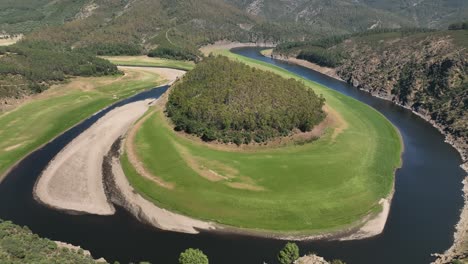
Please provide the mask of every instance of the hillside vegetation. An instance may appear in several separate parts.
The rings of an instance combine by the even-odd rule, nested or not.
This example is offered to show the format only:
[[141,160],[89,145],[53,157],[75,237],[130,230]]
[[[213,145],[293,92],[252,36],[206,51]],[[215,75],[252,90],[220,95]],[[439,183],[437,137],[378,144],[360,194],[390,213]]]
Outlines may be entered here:
[[116,66],[105,60],[89,54],[80,53],[58,45],[53,47],[49,43],[43,42],[21,42],[13,46],[0,47],[0,98],[11,97],[20,98],[26,95],[42,92],[52,84],[63,81],[72,76],[101,76],[118,74],[119,72]]
[[349,0],[287,0],[226,0],[253,15],[264,17],[269,20],[285,22],[293,22],[306,25],[318,32],[322,29],[326,29],[334,34],[358,32],[369,29],[386,28],[414,27],[445,28],[449,23],[465,19],[468,15],[468,2],[461,0],[427,0],[423,1],[417,0],[363,0],[359,1]]
[[342,79],[359,88],[412,109],[435,122],[463,152],[468,150],[468,145],[466,140],[468,136],[468,58],[467,54],[468,40],[468,30],[463,30],[463,23],[457,23],[450,27],[455,30],[426,32],[422,31],[400,31],[378,32],[331,38],[322,41],[284,44],[275,49],[275,55],[295,56],[322,65],[336,68],[338,74]]
[[144,53],[157,56],[195,60],[199,53],[197,47],[221,39],[227,39],[241,41],[248,41],[252,39],[251,33],[262,38],[254,32],[247,31],[244,27],[251,28],[257,23],[255,19],[221,0],[187,0],[183,1],[159,0],[122,1],[117,0],[94,0],[93,4],[95,8],[87,17],[74,20],[61,26],[44,28],[28,36],[29,39],[53,41],[87,50],[100,55],[132,55]]
[[231,142],[238,144],[255,142],[260,143],[276,137],[290,135],[295,130],[306,132],[310,130],[324,119],[325,115],[322,110],[324,99],[316,95],[311,89],[307,89],[301,82],[291,79],[284,79],[277,75],[250,67],[242,63],[229,60],[226,56],[212,56],[199,63],[194,70],[187,73],[181,81],[175,85],[169,97],[166,110],[168,115],[174,123],[176,130],[194,134],[207,141],[218,140],[226,143]]
[[[26,227],[22,227],[15,225],[8,221],[4,221],[0,220],[0,262],[3,263],[13,264],[28,263],[63,263],[86,264],[94,264],[98,263],[88,254],[85,254],[83,250],[60,248],[57,243],[48,239],[42,238],[34,234]],[[98,262],[102,264],[107,262]]]
[[90,2],[87,0],[58,0],[54,1],[46,0],[23,0],[19,1],[15,0],[2,0],[0,3],[0,33],[5,32],[11,34],[27,33],[39,28],[50,25],[60,25],[77,17],[85,3]]
[[312,40],[333,35],[359,32],[363,30],[385,28],[420,27],[441,28],[467,17],[468,5],[466,1],[453,0],[443,1],[430,0],[424,1],[397,1],[369,0],[363,1],[341,0],[332,1],[320,0],[291,0],[287,1],[273,0],[140,0],[67,0],[51,1],[43,0],[35,1],[31,0],[17,1],[7,0],[0,3],[0,31],[10,34],[34,32],[27,35],[27,39],[56,42],[72,47],[89,51],[99,55],[127,55],[148,54],[161,57],[198,60],[200,56],[197,47],[219,40],[262,42],[280,42],[298,40]]

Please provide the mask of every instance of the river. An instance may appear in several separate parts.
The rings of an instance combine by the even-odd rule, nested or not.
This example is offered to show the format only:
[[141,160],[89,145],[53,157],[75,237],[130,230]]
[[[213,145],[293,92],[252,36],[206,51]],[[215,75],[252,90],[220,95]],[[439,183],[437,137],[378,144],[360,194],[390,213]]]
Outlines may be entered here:
[[[463,204],[461,182],[465,174],[459,166],[462,160],[455,149],[445,142],[442,134],[428,123],[408,110],[360,91],[346,84],[303,67],[290,64],[261,56],[256,48],[234,49],[235,53],[276,65],[303,77],[317,82],[361,101],[375,108],[388,118],[400,131],[404,141],[403,166],[396,173],[395,193],[386,227],[382,235],[370,239],[343,242],[335,241],[311,241],[298,243],[302,254],[314,252],[328,259],[341,258],[349,264],[387,264],[404,263],[419,264],[428,263],[432,260],[431,253],[442,252],[449,248],[453,240],[454,227],[459,218],[459,214]],[[12,221],[20,225],[27,225],[33,232],[48,238],[78,245],[91,251],[95,258],[103,257],[110,262],[117,260],[123,263],[143,261],[168,264],[177,263],[179,253],[189,247],[200,248],[209,256],[211,264],[249,264],[276,263],[276,254],[286,242],[277,240],[236,235],[205,232],[197,235],[191,235],[159,230],[141,223],[123,209],[119,208],[114,216],[73,215],[51,209],[39,204],[33,199],[32,192],[35,181],[51,159],[67,144],[107,112],[119,105],[148,98],[157,98],[166,91],[167,87],[162,87],[145,92],[116,104],[98,113],[76,126],[27,157],[14,168],[0,185],[0,218]]]

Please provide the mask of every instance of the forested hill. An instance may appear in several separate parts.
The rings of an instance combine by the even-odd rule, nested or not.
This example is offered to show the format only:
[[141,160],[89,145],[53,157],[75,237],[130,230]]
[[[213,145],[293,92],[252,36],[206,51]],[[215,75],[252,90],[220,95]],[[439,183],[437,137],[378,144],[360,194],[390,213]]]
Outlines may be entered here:
[[347,36],[329,38],[317,41],[296,43],[286,43],[279,46],[273,54],[280,55],[295,56],[324,66],[335,67],[338,74],[342,79],[359,88],[368,91],[377,96],[385,98],[412,109],[434,122],[448,135],[450,140],[467,156],[468,152],[468,36],[467,23],[457,23],[450,26],[452,30],[427,32],[419,30],[381,31],[364,33]]
[[220,56],[216,57],[210,56],[197,65],[194,70],[187,73],[182,80],[175,85],[169,97],[166,112],[173,122],[176,130],[194,134],[206,141],[217,140],[224,143],[247,144],[254,142],[261,143],[282,136],[287,136],[300,131],[305,132],[309,131],[324,119],[325,114],[322,110],[324,99],[316,95],[311,89],[307,89],[304,84],[293,79],[286,79],[272,73],[253,68],[240,62],[232,61],[225,57]]
[[468,17],[468,1],[460,0],[366,0],[357,1],[353,0],[300,0],[226,0],[249,13],[272,20],[286,22],[294,22],[304,24],[317,30],[327,29],[337,33],[342,32],[348,33],[377,28],[421,27],[434,28],[445,28],[451,23]]
[[7,47],[0,47],[0,98],[22,98],[23,96],[41,92],[49,87],[51,84],[64,81],[71,76],[101,76],[119,74],[117,67],[108,61],[94,56],[90,54],[86,54],[62,47],[61,45],[54,46],[47,42],[26,42]]
[[356,1],[352,0],[212,0],[26,0],[19,1],[5,0],[0,2],[0,30],[7,34],[27,33],[34,31],[27,39],[54,41],[77,48],[84,48],[98,54],[108,55],[149,53],[155,56],[168,56],[194,60],[200,55],[197,50],[199,46],[219,40],[266,42],[279,42],[295,40],[312,40],[331,35],[357,32],[370,29],[412,27],[420,27],[443,28],[450,22],[460,20],[460,17],[467,17],[468,1],[460,0],[439,1],[435,0],[399,0],[395,1],[373,0]]

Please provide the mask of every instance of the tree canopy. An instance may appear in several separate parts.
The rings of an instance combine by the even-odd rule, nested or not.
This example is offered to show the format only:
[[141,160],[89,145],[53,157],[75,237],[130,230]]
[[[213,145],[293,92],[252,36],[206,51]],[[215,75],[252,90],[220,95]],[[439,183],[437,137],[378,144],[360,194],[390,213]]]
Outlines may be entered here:
[[201,250],[197,249],[189,248],[180,254],[179,260],[179,264],[207,264],[209,263],[208,258]]
[[282,264],[292,264],[296,260],[299,258],[299,249],[296,243],[288,242],[283,249],[279,252],[278,257],[278,261]]
[[217,140],[226,143],[231,142],[237,144],[256,142],[264,142],[278,136],[286,136],[297,131],[309,131],[324,119],[325,115],[322,110],[324,99],[305,87],[303,83],[292,79],[285,79],[275,74],[250,67],[242,63],[230,60],[226,57],[220,56],[210,56],[197,65],[195,69],[185,75],[183,79],[175,85],[170,95],[166,108],[167,115],[171,118],[177,131],[182,131],[199,136],[206,141]]

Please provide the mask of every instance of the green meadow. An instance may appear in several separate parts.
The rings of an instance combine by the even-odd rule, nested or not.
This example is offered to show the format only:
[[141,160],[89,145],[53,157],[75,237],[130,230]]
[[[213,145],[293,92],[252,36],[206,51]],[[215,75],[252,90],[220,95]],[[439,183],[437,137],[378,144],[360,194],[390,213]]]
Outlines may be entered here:
[[210,146],[176,133],[171,129],[161,110],[153,109],[140,127],[135,138],[136,153],[148,171],[155,177],[172,184],[173,188],[162,187],[153,180],[140,176],[124,154],[122,158],[123,168],[129,180],[139,193],[160,207],[199,219],[212,221],[230,226],[281,233],[316,234],[357,225],[363,217],[380,212],[379,200],[388,196],[393,188],[395,170],[401,163],[402,142],[396,128],[382,115],[372,108],[356,100],[271,65],[235,55],[227,51],[217,51],[219,53],[261,69],[274,72],[286,78],[295,78],[304,82],[306,86],[325,97],[327,106],[337,112],[346,125],[343,129],[328,128],[323,136],[310,143],[261,148],[247,151],[241,151]]
[[0,114],[0,175],[4,175],[6,171],[18,161],[29,153],[83,120],[112,103],[162,83],[162,79],[152,71],[126,70],[126,76],[119,76],[88,78],[73,78],[69,83],[57,85],[39,95],[33,97],[28,101],[13,109]]
[[122,66],[132,66],[155,67],[161,67],[177,69],[184,70],[191,70],[196,65],[190,61],[183,61],[167,59],[159,58],[155,58],[144,56],[103,56],[102,58],[106,59],[117,65]]

